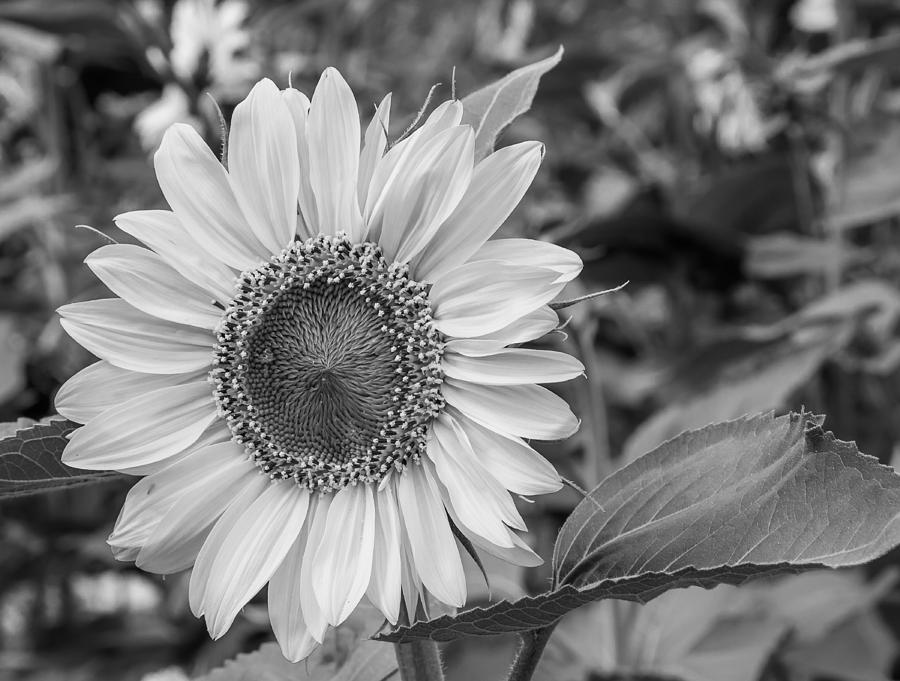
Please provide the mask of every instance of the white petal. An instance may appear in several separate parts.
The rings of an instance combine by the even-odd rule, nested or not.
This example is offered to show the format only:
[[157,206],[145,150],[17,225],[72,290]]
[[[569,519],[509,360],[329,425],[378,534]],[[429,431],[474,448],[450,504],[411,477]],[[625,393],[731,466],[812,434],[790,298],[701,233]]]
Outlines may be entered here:
[[297,142],[297,154],[299,162],[299,186],[298,201],[300,213],[299,220],[302,225],[302,230],[297,231],[305,238],[319,234],[319,223],[315,196],[310,181],[309,153],[308,149],[307,126],[310,102],[306,95],[293,88],[287,88],[281,93],[291,114],[294,125]]
[[459,337],[478,336],[498,330],[552,300],[564,285],[553,283],[557,276],[555,272],[538,268],[513,265],[500,261],[481,261],[466,264],[452,271],[434,284],[429,295],[434,311],[435,327],[446,335]]
[[442,359],[442,367],[446,376],[462,380],[487,385],[512,385],[534,383],[548,383],[566,381],[584,374],[583,364],[572,356],[562,352],[531,349],[504,349],[493,354],[477,357],[468,357],[450,350],[445,352]]
[[417,155],[419,149],[425,146],[439,134],[459,124],[463,112],[461,103],[457,101],[448,101],[438,105],[422,125],[405,139],[393,145],[376,165],[370,184],[364,212],[364,220],[370,232],[369,240],[377,240],[380,236],[381,226],[388,196],[394,183],[403,180],[403,170],[409,167],[408,160]]
[[384,154],[387,143],[387,137],[386,132],[389,128],[390,122],[391,94],[389,93],[383,99],[381,103],[377,106],[376,111],[365,133],[364,144],[360,159],[357,188],[360,210],[364,210],[371,180],[376,167]]
[[474,134],[470,126],[457,126],[440,133],[426,145],[422,145],[406,159],[397,179],[386,192],[383,222],[380,232],[379,243],[388,259],[406,263],[426,245],[463,196],[471,178],[474,155]]
[[558,314],[551,308],[545,305],[540,307],[517,319],[510,324],[494,332],[471,339],[452,339],[446,345],[447,351],[474,357],[492,354],[511,344],[522,343],[540,338],[559,326]]
[[351,90],[338,71],[328,67],[323,73],[313,95],[307,126],[310,164],[310,180],[316,199],[320,231],[326,234],[333,234],[344,230],[354,242],[363,240],[364,233],[357,195],[357,184],[360,150],[360,136],[359,113]]
[[262,476],[256,466],[248,459],[242,446],[230,441],[206,447],[173,465],[179,467],[191,474],[202,468],[205,483],[185,493],[172,505],[147,539],[136,559],[136,566],[148,572],[160,574],[171,574],[188,568],[193,564],[209,531],[228,506],[254,476]]
[[504,522],[521,529],[527,528],[506,489],[480,464],[467,439],[453,418],[443,413],[433,424],[433,434],[428,443],[428,456],[433,462],[438,478],[446,488],[452,506],[466,527],[498,546],[512,547]]
[[187,460],[182,460],[140,480],[129,490],[114,528],[107,541],[112,546],[139,548],[145,544],[165,515],[181,498],[194,495],[209,484],[209,477],[214,474],[223,466],[216,453],[198,450]]
[[432,240],[413,262],[412,272],[417,281],[434,282],[454,268],[466,262],[504,222],[518,204],[534,178],[543,156],[543,145],[537,142],[522,142],[502,149],[488,156],[475,167],[472,179],[464,196]]
[[292,662],[297,662],[307,657],[319,644],[306,625],[302,612],[300,574],[308,531],[308,522],[282,562],[271,578],[268,588],[268,610],[273,631],[285,657]]
[[222,303],[228,303],[234,294],[235,282],[235,272],[230,268],[204,250],[188,233],[181,224],[174,212],[161,210],[146,210],[124,213],[115,217],[114,221],[118,228],[141,241],[158,254],[174,269],[184,277],[207,291]]
[[419,603],[427,603],[422,583],[416,570],[410,542],[404,526],[401,522],[401,591],[403,598],[405,611],[409,622],[415,622]]
[[196,441],[187,449],[167,457],[141,465],[118,468],[116,470],[127,475],[144,476],[153,474],[189,456],[194,452],[211,445],[229,441],[232,435],[224,421],[220,419],[216,419],[207,427]]
[[536,385],[502,386],[483,386],[447,378],[443,384],[442,391],[447,402],[471,419],[495,432],[540,440],[553,440],[567,438],[577,430],[579,422],[565,401],[547,389]]
[[244,516],[252,505],[271,485],[271,481],[262,474],[251,478],[236,496],[216,523],[204,542],[191,573],[189,585],[189,605],[194,615],[199,617],[206,613],[206,596],[214,577],[215,557],[225,539],[231,531]]
[[507,529],[510,546],[499,546],[485,539],[467,528],[456,514],[451,504],[447,509],[453,521],[466,538],[470,540],[474,546],[511,564],[527,567],[535,567],[543,564],[543,559],[534,552],[514,531]]
[[210,536],[198,555],[196,566],[212,563],[202,605],[210,635],[217,639],[227,631],[239,611],[266,583],[284,559],[299,534],[304,522],[309,502],[309,492],[292,482],[276,481],[268,486],[235,522],[225,536],[213,543]]
[[111,291],[139,310],[164,320],[214,330],[222,318],[222,310],[214,305],[212,297],[208,292],[181,276],[158,255],[152,251],[138,246],[122,244],[110,244],[97,249],[85,259],[85,263]]
[[203,374],[197,373],[179,375],[163,374],[143,374],[119,368],[105,361],[99,361],[78,372],[62,385],[55,397],[55,406],[58,413],[78,423],[86,423],[106,410],[140,395],[160,388],[173,386],[201,379]]
[[473,450],[478,452],[479,460],[484,467],[511,492],[528,496],[554,492],[562,488],[562,482],[554,466],[530,446],[517,437],[501,435],[461,415],[457,420],[468,438]]
[[166,131],[159,149],[154,156],[155,168],[160,187],[171,208],[194,239],[207,251],[226,264],[241,270],[252,268],[267,259],[270,253],[248,227],[231,189],[225,169],[196,131],[186,124],[175,124]]
[[212,393],[206,380],[178,386],[161,388],[137,397],[105,412],[74,432],[65,448],[62,460],[70,466],[92,470],[114,470],[136,466],[156,461],[183,451],[197,440],[201,434],[217,417]]
[[69,335],[93,354],[121,368],[139,372],[159,374],[175,374],[193,372],[209,366],[213,357],[212,348],[216,338],[208,331],[164,321],[141,312],[119,298],[72,303],[58,309],[63,327]]
[[464,604],[466,596],[465,576],[457,545],[447,518],[447,514],[436,483],[427,467],[427,462],[408,466],[400,475],[398,486],[398,499],[416,570],[422,583],[437,598],[448,605],[460,607]]
[[229,180],[236,199],[253,233],[273,254],[277,254],[291,242],[295,233],[300,175],[295,128],[291,114],[276,85],[270,79],[262,79],[254,86],[247,98],[236,106],[232,117],[228,148]]
[[327,621],[335,627],[343,621],[353,612],[365,592],[371,577],[375,535],[375,513],[372,486],[367,484],[345,486],[335,494],[329,510],[324,534],[315,556],[312,572],[312,585]]
[[312,576],[316,555],[324,537],[333,495],[320,495],[311,500],[307,523],[308,527],[308,535],[302,561],[300,575],[301,597],[301,606],[305,622],[310,633],[320,644],[328,627],[328,623],[323,610],[319,603],[314,589]]
[[520,238],[489,240],[472,257],[469,261],[501,260],[515,264],[546,268],[557,272],[559,276],[555,283],[564,283],[572,280],[581,272],[583,265],[580,257],[572,251],[549,242]]
[[376,520],[374,554],[371,579],[367,591],[368,598],[384,615],[389,622],[396,624],[399,614],[401,595],[401,559],[399,507],[394,486],[388,483],[384,489],[375,493]]

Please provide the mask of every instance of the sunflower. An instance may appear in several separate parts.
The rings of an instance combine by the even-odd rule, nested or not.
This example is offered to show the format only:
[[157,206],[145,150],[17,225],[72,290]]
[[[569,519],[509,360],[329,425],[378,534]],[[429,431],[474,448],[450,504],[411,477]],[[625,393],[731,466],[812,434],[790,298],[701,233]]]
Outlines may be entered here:
[[65,383],[55,400],[60,413],[79,423],[62,457],[69,466],[145,476],[131,488],[108,542],[116,557],[153,573],[169,574],[192,567],[189,604],[216,638],[226,632],[242,607],[267,583],[270,620],[286,657],[301,660],[366,597],[393,623],[413,616],[427,594],[450,606],[463,606],[467,593],[459,547],[467,544],[523,566],[542,562],[515,531],[527,529],[510,495],[537,495],[558,490],[561,478],[526,441],[565,439],[579,424],[564,400],[537,383],[564,381],[583,374],[582,364],[563,352],[509,347],[544,336],[559,323],[549,303],[582,268],[576,254],[552,244],[526,239],[488,240],[516,206],[539,168],[544,148],[534,141],[511,145],[474,164],[474,136],[458,101],[443,102],[409,137],[388,145],[390,94],[383,99],[363,139],[353,93],[336,69],[325,70],[310,101],[302,92],[262,80],[233,112],[227,170],[193,129],[179,124],[169,128],[154,159],[159,184],[171,210],[134,211],[115,217],[117,226],[146,245],[103,245],[85,262],[117,297],[62,306],[62,326],[75,340],[101,359]]

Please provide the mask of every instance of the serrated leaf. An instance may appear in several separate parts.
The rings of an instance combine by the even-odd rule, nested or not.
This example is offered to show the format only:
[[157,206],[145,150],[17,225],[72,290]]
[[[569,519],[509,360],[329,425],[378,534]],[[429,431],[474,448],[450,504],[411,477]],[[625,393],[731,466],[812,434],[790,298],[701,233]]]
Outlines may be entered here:
[[285,659],[277,643],[267,643],[251,653],[240,654],[235,658],[226,662],[224,666],[194,680],[197,681],[386,681],[397,677],[397,665],[392,647],[371,641],[360,641],[346,660],[339,662],[328,647],[320,647],[306,660],[294,663]]
[[334,672],[332,665],[326,664],[316,655],[309,660],[291,664],[283,655],[277,643],[266,643],[253,652],[240,654],[220,667],[201,677],[197,677],[194,681],[329,681]]
[[511,122],[530,108],[541,77],[560,62],[563,54],[563,49],[561,45],[555,54],[542,60],[515,70],[503,78],[469,95],[462,100],[463,110],[462,124],[470,124],[475,132],[475,160],[480,160],[489,155],[493,150],[496,139]]
[[777,417],[767,414],[717,424],[683,434],[609,476],[576,507],[559,534],[554,555],[554,590],[544,594],[445,617],[388,632],[383,640],[408,641],[424,638],[447,641],[464,635],[485,635],[542,628],[586,602],[610,598],[646,602],[672,588],[742,583],[752,578],[814,568],[859,565],[884,554],[900,542],[900,476],[871,457],[859,453],[854,443],[842,442],[821,428],[821,419],[803,413]]
[[67,436],[79,425],[61,418],[51,420],[16,430],[14,434],[0,439],[0,500],[35,494],[47,491],[84,485],[124,477],[120,473],[85,471],[72,468],[61,462],[62,452],[67,442]]

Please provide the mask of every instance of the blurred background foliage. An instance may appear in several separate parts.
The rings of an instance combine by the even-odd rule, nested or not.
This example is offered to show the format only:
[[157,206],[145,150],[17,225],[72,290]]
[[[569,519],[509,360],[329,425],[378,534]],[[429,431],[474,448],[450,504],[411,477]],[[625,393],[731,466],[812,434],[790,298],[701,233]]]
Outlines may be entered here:
[[[63,334],[53,311],[60,304],[108,295],[81,263],[87,253],[111,239],[128,241],[110,219],[121,211],[164,206],[150,162],[163,130],[177,120],[195,125],[215,149],[221,142],[221,121],[262,75],[310,92],[324,66],[338,66],[370,113],[384,92],[395,91],[393,137],[406,128],[434,82],[440,98],[450,97],[453,74],[459,95],[565,46],[563,63],[544,77],[532,110],[509,129],[500,142],[542,139],[549,151],[533,188],[502,232],[556,241],[580,252],[586,268],[571,296],[631,281],[624,290],[569,309],[565,331],[547,340],[581,356],[589,376],[561,388],[583,421],[578,437],[543,449],[569,478],[589,489],[612,470],[683,430],[757,411],[805,408],[827,414],[829,428],[887,464],[900,452],[900,6],[898,0],[449,0],[441,3],[410,0],[0,0],[0,422],[46,417],[59,384],[93,359]],[[228,635],[214,643],[188,611],[184,574],[162,579],[114,562],[104,542],[127,486],[109,483],[6,503],[0,508],[0,679],[106,679],[174,681],[197,677],[269,639],[263,601],[250,605]],[[886,680],[894,677],[900,620],[893,555],[865,573],[817,573],[741,588],[674,591],[645,606],[610,601],[583,608],[562,622],[540,671],[544,680],[679,679],[686,681]],[[447,651],[450,679],[499,678],[512,652],[510,640],[454,643]],[[580,495],[568,489],[523,507],[542,556]],[[547,571],[523,572],[488,562],[494,599],[543,589]],[[472,565],[471,603],[490,596]],[[347,645],[339,631],[330,655]]]

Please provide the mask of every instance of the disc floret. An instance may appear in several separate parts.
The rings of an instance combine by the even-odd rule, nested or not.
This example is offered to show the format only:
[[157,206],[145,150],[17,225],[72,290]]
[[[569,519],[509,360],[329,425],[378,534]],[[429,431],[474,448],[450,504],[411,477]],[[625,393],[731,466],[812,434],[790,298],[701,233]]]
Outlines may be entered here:
[[212,378],[217,406],[237,442],[243,444],[262,471],[274,479],[291,479],[313,491],[333,492],[349,484],[381,482],[393,468],[400,470],[425,453],[428,424],[443,408],[441,359],[444,339],[434,327],[426,286],[411,279],[406,265],[388,261],[376,243],[355,244],[342,234],[298,241],[260,267],[243,273],[217,332]]

